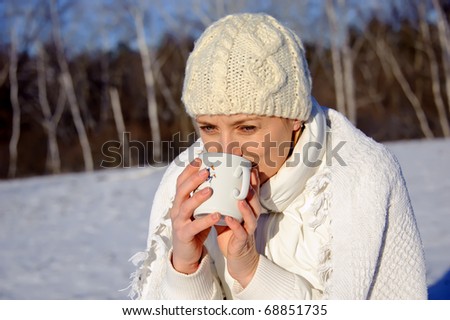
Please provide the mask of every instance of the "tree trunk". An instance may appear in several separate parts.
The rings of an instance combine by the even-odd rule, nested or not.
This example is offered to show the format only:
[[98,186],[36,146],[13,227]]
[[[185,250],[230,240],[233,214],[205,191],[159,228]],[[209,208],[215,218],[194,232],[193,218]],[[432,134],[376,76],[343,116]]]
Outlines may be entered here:
[[125,130],[126,130],[122,113],[119,94],[117,88],[110,88],[109,91],[111,103],[112,108],[118,136],[123,153],[124,158],[122,159],[123,163],[123,166],[129,166],[133,165],[128,161],[132,161],[128,157],[129,153],[125,146],[128,146],[128,141],[125,141]]
[[14,28],[11,34],[10,63],[9,68],[10,90],[10,99],[13,111],[12,122],[12,132],[10,141],[9,146],[9,160],[8,177],[13,179],[16,175],[17,171],[17,163],[18,153],[17,149],[20,136],[21,113],[18,94],[17,66],[18,62],[17,43],[18,43],[16,30]]
[[48,140],[48,148],[46,165],[48,170],[54,174],[60,173],[61,166],[56,134],[57,134],[57,125],[59,121],[59,118],[53,118],[47,96],[46,83],[46,76],[45,53],[42,46],[38,45],[37,69],[38,79],[38,89],[39,103],[44,116],[42,124],[47,134]]
[[426,138],[434,138],[434,135],[429,126],[427,120],[425,113],[418,98],[414,93],[402,71],[398,62],[388,45],[385,43],[385,39],[376,41],[376,46],[377,54],[380,59],[386,59],[396,79],[399,83],[407,98],[410,102],[413,107],[419,122],[421,129],[423,133]]
[[71,112],[78,136],[82,151],[86,171],[93,171],[94,167],[90,145],[83,120],[80,113],[80,108],[77,101],[74,87],[72,79],[64,53],[64,47],[62,41],[57,10],[55,0],[51,1],[51,14],[53,34],[56,47],[56,51],[58,63],[61,70],[61,76],[60,80],[66,94],[69,104]]
[[330,34],[331,50],[333,71],[335,90],[337,109],[340,112],[345,115],[347,115],[345,103],[344,77],[342,67],[341,50],[340,52],[339,45],[336,39],[338,39],[338,34],[335,9],[333,4],[333,0],[327,0],[326,5],[326,11],[329,22],[330,30]]
[[155,72],[156,78],[161,92],[165,100],[167,105],[171,111],[178,120],[179,127],[180,131],[179,134],[181,140],[187,139],[190,133],[190,123],[191,119],[185,112],[180,109],[173,96],[173,92],[170,89],[165,80],[164,76],[161,71],[162,69],[160,61],[156,60],[153,64]]
[[155,95],[155,83],[152,71],[150,53],[146,42],[144,25],[143,20],[143,13],[137,10],[134,10],[133,15],[137,35],[138,45],[142,63],[146,88],[148,114],[150,123],[153,145],[153,150],[152,158],[157,161],[161,160],[161,138],[156,98]]
[[450,31],[449,25],[443,12],[440,4],[438,0],[432,0],[433,5],[438,16],[437,24],[440,43],[441,48],[442,52],[442,59],[443,67],[445,78],[445,84],[447,100],[447,105],[450,112]]
[[424,39],[424,49],[428,57],[430,69],[432,90],[436,106],[438,111],[439,117],[440,122],[444,137],[450,137],[450,128],[446,113],[445,107],[441,92],[440,83],[439,68],[436,55],[433,48],[430,33],[429,26],[425,19],[425,13],[422,5],[420,9],[420,29]]
[[[349,44],[348,33],[348,28],[347,23],[348,22],[344,21],[344,39],[342,49],[342,53],[344,76],[345,99],[346,105],[347,114],[350,121],[355,125],[357,124],[357,109],[355,97],[355,86],[353,70],[353,65],[354,59],[352,50]],[[339,0],[339,6],[342,10],[346,10],[345,7],[345,0]]]

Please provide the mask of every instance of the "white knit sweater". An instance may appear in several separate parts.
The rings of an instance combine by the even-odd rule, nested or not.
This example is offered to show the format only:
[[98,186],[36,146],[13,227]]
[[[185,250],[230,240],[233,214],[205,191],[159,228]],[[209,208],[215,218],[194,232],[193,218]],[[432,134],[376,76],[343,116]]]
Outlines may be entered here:
[[[292,242],[296,247],[305,246],[298,234],[293,232],[270,239],[270,232],[260,237],[263,229],[258,221],[257,238],[258,250],[261,254],[258,268],[250,284],[244,289],[230,279],[225,267],[226,263],[214,243],[214,235],[210,236],[206,244],[208,251],[196,273],[189,275],[180,274],[173,269],[169,261],[171,245],[171,222],[167,214],[175,194],[176,179],[183,169],[180,163],[188,163],[201,149],[192,148],[181,154],[178,160],[169,166],[156,193],[151,214],[147,250],[134,256],[132,261],[140,266],[132,276],[131,296],[143,299],[258,299],[427,299],[424,259],[422,245],[402,173],[397,161],[385,147],[369,138],[348,122],[346,118],[334,110],[324,108],[331,133],[328,137],[329,149],[323,159],[323,164],[306,183],[306,188],[294,201],[311,204],[313,211],[312,221],[299,221],[298,226],[310,224],[316,228],[322,228],[319,239],[313,235],[310,239],[321,245],[321,250],[312,250],[311,256],[317,255],[317,272],[311,274],[304,270],[305,262],[299,249],[299,256],[292,259],[280,259],[279,249]],[[270,213],[260,217],[260,221],[271,220],[271,215],[283,213]],[[335,146],[336,157],[332,157]]]

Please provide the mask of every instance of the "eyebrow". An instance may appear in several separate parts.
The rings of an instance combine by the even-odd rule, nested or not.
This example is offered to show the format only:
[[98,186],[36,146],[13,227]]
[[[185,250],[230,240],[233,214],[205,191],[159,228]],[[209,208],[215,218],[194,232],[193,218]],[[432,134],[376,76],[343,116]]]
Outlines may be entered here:
[[[238,125],[244,123],[248,121],[260,120],[262,118],[258,116],[252,116],[254,117],[250,117],[238,120],[231,123],[229,125],[233,126]],[[197,123],[201,125],[214,125],[210,123],[211,122],[206,121],[196,120]]]

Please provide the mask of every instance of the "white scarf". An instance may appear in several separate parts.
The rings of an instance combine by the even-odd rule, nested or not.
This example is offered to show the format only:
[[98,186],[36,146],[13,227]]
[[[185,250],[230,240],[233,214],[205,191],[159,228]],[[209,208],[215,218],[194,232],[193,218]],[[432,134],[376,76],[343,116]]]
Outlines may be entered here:
[[318,105],[317,101],[313,98],[313,105],[309,119],[305,123],[305,128],[299,140],[296,144],[290,158],[284,163],[275,176],[271,177],[268,181],[261,186],[260,195],[260,202],[267,210],[278,212],[283,212],[289,204],[301,194],[305,187],[307,180],[312,177],[318,168],[317,164],[313,167],[307,165],[308,161],[312,163],[316,161],[321,161],[325,151],[326,135],[326,119],[321,107]]
[[311,116],[305,124],[305,129],[295,147],[291,156],[278,171],[276,175],[270,178],[261,188],[260,201],[264,208],[273,214],[260,216],[256,237],[258,251],[288,271],[301,275],[311,283],[314,288],[323,292],[331,271],[330,258],[330,241],[328,211],[330,197],[327,188],[330,181],[330,171],[325,167],[324,158],[326,143],[326,118],[320,106],[314,100]]

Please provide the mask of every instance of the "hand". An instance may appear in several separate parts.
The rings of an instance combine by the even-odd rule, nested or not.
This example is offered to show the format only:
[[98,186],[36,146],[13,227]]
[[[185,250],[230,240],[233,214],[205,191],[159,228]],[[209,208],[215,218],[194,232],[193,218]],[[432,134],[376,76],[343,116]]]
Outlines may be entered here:
[[193,273],[197,270],[202,254],[204,242],[206,239],[212,226],[219,221],[220,217],[218,213],[213,214],[194,220],[192,216],[194,211],[197,207],[211,196],[212,192],[211,188],[206,188],[201,191],[197,192],[191,197],[190,195],[199,185],[205,181],[208,176],[206,169],[199,171],[199,167],[201,163],[201,159],[195,159],[192,163],[187,166],[180,175],[177,180],[176,193],[173,205],[170,211],[170,217],[172,221],[172,228],[173,248],[172,263],[174,268],[179,272],[187,274]]
[[258,171],[254,167],[251,174],[251,184],[249,193],[246,199],[239,202],[239,208],[243,217],[243,223],[241,224],[233,218],[228,216],[224,218],[228,226],[216,226],[218,243],[222,252],[227,259],[227,266],[229,274],[245,288],[254,276],[259,260],[259,255],[256,249],[254,234],[257,226],[257,221],[261,212],[261,206],[259,200],[259,189],[260,183]]

